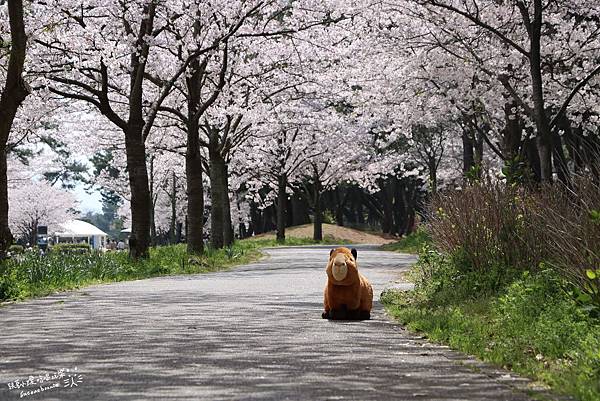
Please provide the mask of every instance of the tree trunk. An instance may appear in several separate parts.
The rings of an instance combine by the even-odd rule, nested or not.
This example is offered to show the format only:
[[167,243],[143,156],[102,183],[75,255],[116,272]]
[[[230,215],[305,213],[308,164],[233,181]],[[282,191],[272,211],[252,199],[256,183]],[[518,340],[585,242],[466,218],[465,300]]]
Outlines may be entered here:
[[430,157],[428,161],[429,179],[431,187],[431,193],[434,194],[437,192],[437,163],[435,158],[434,157]]
[[394,224],[393,233],[401,237],[404,233],[407,217],[407,210],[403,195],[405,191],[405,184],[406,178],[398,182],[395,189],[394,214]]
[[257,203],[251,202],[250,205],[250,226],[248,229],[249,234],[252,236],[256,235],[261,233],[260,229],[261,219],[260,211],[256,204]]
[[[196,113],[200,106],[200,102],[201,70],[199,61],[196,59],[191,64],[191,75],[186,78],[186,84],[188,96],[187,101],[187,116],[186,127],[187,131],[186,158],[187,213],[186,220],[186,231],[187,253],[191,255],[201,255],[204,251],[204,197],[203,174],[202,157],[200,151],[199,125]],[[194,29],[198,29],[195,25]]]
[[130,238],[130,256],[135,259],[148,257],[148,250],[150,243],[150,228],[151,224],[150,217],[151,203],[147,169],[145,157],[146,156],[145,145],[142,133],[142,125],[138,124],[129,127],[125,135],[126,147],[127,167],[131,192],[131,204],[132,232]]
[[31,231],[29,241],[31,247],[34,248],[37,246],[38,227],[39,223],[36,219],[36,221],[34,221],[31,227]]
[[524,146],[524,152],[526,156],[533,175],[536,182],[541,182],[541,172],[539,154],[533,138],[531,139],[527,139],[524,143],[523,148]]
[[202,161],[200,151],[198,126],[193,122],[188,123],[186,158],[186,173],[187,195],[187,222],[186,227],[187,253],[194,255],[201,255],[204,251],[203,233],[204,225],[204,191],[203,182]]
[[466,176],[467,173],[471,171],[471,170],[475,164],[474,155],[474,141],[472,137],[472,133],[465,130],[464,129],[462,133],[463,155],[463,174]]
[[409,235],[414,231],[415,225],[416,204],[417,186],[416,181],[409,181],[406,186],[406,190],[404,192],[404,197],[403,201],[406,206],[407,215],[405,224],[404,229],[404,234]]
[[14,119],[18,109],[30,91],[27,84],[22,77],[26,53],[26,46],[27,40],[23,18],[23,0],[8,0],[8,7],[10,34],[10,52],[5,84],[0,97],[0,222],[0,260],[5,258],[13,239],[8,222],[8,213],[9,209],[8,198],[7,155],[7,144]]
[[149,209],[150,219],[150,244],[155,247],[157,243],[157,236],[155,218],[155,212],[157,197],[155,192],[154,171],[154,157],[152,156],[150,157],[149,186],[149,195],[151,203],[151,208]]
[[182,239],[183,223],[181,222],[177,222],[176,229],[176,236],[175,243],[177,244],[181,243]]
[[223,182],[222,183],[222,187],[223,193],[222,192],[223,205],[223,231],[224,245],[229,246],[233,244],[234,240],[234,235],[231,216],[231,207],[229,195],[228,177],[228,166],[226,161],[222,157],[222,173],[221,177]]
[[287,183],[287,177],[285,173],[282,173],[278,178],[277,210],[277,241],[282,243],[285,242],[285,233],[286,213],[287,193],[286,195]]
[[383,213],[382,228],[382,232],[386,234],[390,234],[392,229],[393,215],[393,203],[394,193],[393,189],[390,184],[390,180],[389,179],[382,182],[382,199]]
[[209,148],[209,159],[210,165],[209,169],[211,193],[211,246],[215,249],[221,249],[224,245],[224,195],[225,191],[223,187],[224,181],[222,175],[224,170],[223,165],[224,161],[218,151],[217,146],[212,144]]
[[176,214],[177,208],[177,196],[176,175],[174,171],[172,173],[172,189],[170,197],[171,197],[170,201],[171,205],[171,215],[169,231],[169,240],[170,244],[176,244],[176,226],[177,212]]
[[542,16],[542,0],[534,0],[534,17],[531,24],[530,35],[530,71],[532,82],[534,109],[534,114],[537,132],[537,144],[540,162],[540,175],[542,182],[552,182],[552,140],[550,126],[545,110],[545,106],[543,94],[543,84],[541,66],[541,38]]
[[0,143],[0,260],[4,259],[9,248],[13,240],[13,237],[9,227],[9,217],[8,188],[7,165],[7,161],[6,146],[2,143]]
[[365,221],[364,214],[362,199],[361,195],[355,205],[355,215],[356,223],[360,226],[364,225]]
[[504,108],[505,122],[502,139],[502,152],[507,161],[514,161],[519,154],[522,140],[522,128],[517,114],[511,110],[518,108],[515,101],[505,102]]
[[340,195],[340,190],[341,191],[339,187],[336,187],[334,194],[335,198],[336,210],[335,215],[336,225],[340,226],[344,226],[344,211],[346,200],[346,196]]
[[319,178],[315,176],[314,191],[314,211],[313,234],[313,239],[319,242],[323,240],[323,236],[322,227],[323,220],[321,200],[321,184]]
[[291,198],[292,212],[292,221],[291,225],[295,226],[310,223],[309,210],[306,200],[297,194],[296,194]]
[[477,172],[478,178],[481,178],[482,169],[483,165],[484,147],[484,142],[482,134],[476,134],[474,144],[474,163],[478,168]]

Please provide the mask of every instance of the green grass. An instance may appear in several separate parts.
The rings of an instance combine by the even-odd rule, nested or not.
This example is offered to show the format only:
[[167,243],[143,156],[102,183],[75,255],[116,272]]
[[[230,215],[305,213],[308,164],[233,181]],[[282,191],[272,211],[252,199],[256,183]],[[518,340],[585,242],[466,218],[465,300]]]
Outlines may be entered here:
[[420,229],[413,233],[412,233],[398,241],[393,243],[383,245],[381,249],[386,251],[390,251],[416,254],[420,252],[424,245],[431,243],[431,239],[428,233],[424,230]]
[[[289,238],[283,243],[268,239],[248,239],[235,242],[231,247],[218,250],[207,248],[203,256],[191,256],[186,253],[186,244],[150,248],[150,257],[146,260],[132,261],[125,252],[89,253],[66,253],[52,252],[45,256],[40,256],[35,252],[26,252],[12,259],[0,262],[0,301],[19,300],[46,295],[54,292],[83,287],[87,285],[170,275],[206,273],[226,269],[236,265],[245,264],[259,259],[262,254],[260,250],[266,247],[306,245],[317,243],[311,239],[297,238]],[[340,242],[326,237],[322,243],[329,244]]]
[[458,287],[468,288],[469,278],[464,278],[462,283],[440,286],[438,282],[432,290],[427,283],[418,283],[415,291],[406,293],[391,291],[382,294],[382,301],[389,313],[410,329],[424,334],[432,341],[445,344],[466,353],[474,355],[488,362],[514,371],[545,383],[558,392],[571,395],[582,401],[600,400],[600,321],[590,316],[587,310],[576,302],[571,294],[565,290],[565,284],[551,272],[545,271],[535,275],[526,273],[494,294],[467,294]]

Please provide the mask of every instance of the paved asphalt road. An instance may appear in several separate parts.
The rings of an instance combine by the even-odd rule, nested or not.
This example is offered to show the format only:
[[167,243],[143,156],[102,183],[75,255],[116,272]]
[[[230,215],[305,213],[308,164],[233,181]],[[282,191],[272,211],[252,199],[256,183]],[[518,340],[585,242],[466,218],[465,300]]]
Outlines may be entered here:
[[[329,247],[280,248],[268,250],[268,258],[230,271],[203,275],[166,277],[96,286],[0,308],[0,400],[335,400],[342,399],[365,400],[525,400],[526,381],[488,367],[447,348],[430,344],[389,321],[377,300],[381,292],[415,261],[413,257],[377,251],[375,247],[361,246],[358,255],[359,268],[373,283],[376,301],[372,320],[363,322],[332,322],[321,319],[322,299]],[[56,383],[60,386],[21,397],[21,392],[40,389],[40,375],[50,374],[50,380],[42,383],[42,389]],[[30,375],[34,384],[22,389],[8,389],[19,379],[26,382]],[[51,379],[62,368],[64,377]]]

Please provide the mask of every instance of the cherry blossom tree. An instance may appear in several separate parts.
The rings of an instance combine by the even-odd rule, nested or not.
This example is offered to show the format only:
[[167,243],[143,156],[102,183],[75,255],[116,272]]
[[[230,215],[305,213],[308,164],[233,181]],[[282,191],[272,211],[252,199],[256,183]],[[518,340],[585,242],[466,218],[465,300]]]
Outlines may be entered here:
[[[80,7],[78,3],[68,4],[54,1],[48,4],[48,11],[55,20],[54,29],[41,33],[38,42],[44,45],[44,50],[61,58],[57,65],[51,65],[46,75],[51,82],[50,90],[57,95],[90,104],[124,133],[131,198],[132,227],[131,254],[134,258],[147,256],[147,249],[149,245],[151,220],[148,211],[151,203],[146,162],[146,141],[154,126],[158,111],[176,82],[187,70],[190,64],[199,57],[216,49],[234,33],[248,16],[254,14],[261,3],[225,8],[228,14],[220,16],[225,19],[231,17],[235,22],[223,29],[214,19],[217,14],[210,12],[210,5],[196,2],[180,2],[168,5],[159,1],[147,1],[106,3],[99,1]],[[195,25],[214,27],[208,34],[186,42],[184,47],[178,45],[178,38],[169,34],[173,25],[191,28]],[[184,50],[186,54],[181,63],[174,60],[169,53],[159,50],[174,47]],[[160,87],[148,87],[147,83],[156,79],[157,75],[160,79]],[[165,64],[174,68],[164,68]]]
[[9,201],[10,207],[9,221],[12,230],[32,245],[35,245],[37,236],[37,227],[41,225],[49,226],[49,230],[58,229],[60,224],[72,219],[76,216],[76,211],[77,203],[74,195],[67,191],[55,188],[45,181],[40,181],[28,180],[27,182],[11,189],[9,193]]
[[[2,91],[0,95],[0,259],[3,259],[12,240],[8,219],[9,205],[8,197],[7,158],[8,151],[7,146],[13,123],[18,109],[30,92],[30,88],[23,78],[27,41],[25,29],[23,4],[22,0],[9,0],[6,7],[0,3],[0,82],[2,82]],[[4,39],[6,34],[10,34],[10,42]],[[8,13],[8,27],[4,22]],[[5,55],[5,49],[8,49],[8,61]]]

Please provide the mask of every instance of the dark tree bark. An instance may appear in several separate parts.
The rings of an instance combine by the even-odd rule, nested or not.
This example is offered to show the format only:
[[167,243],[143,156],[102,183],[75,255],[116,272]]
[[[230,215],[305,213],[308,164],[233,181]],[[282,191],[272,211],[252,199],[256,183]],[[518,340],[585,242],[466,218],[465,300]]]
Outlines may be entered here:
[[523,150],[526,156],[529,165],[533,174],[535,182],[541,182],[541,175],[539,154],[537,150],[537,147],[533,139],[527,139],[523,145]]
[[403,195],[405,188],[404,180],[401,180],[397,183],[394,198],[395,198],[394,207],[394,226],[393,233],[399,236],[403,236],[406,224],[405,223],[407,219],[407,210]]
[[293,205],[293,197],[286,199],[286,206],[285,227],[289,227],[294,225],[294,213],[295,213]]
[[129,176],[129,182],[131,190],[131,206],[132,228],[131,238],[135,239],[130,243],[130,256],[135,259],[147,257],[150,244],[151,210],[151,203],[147,170],[145,145],[140,124],[131,124],[125,138],[127,167]]
[[303,200],[301,196],[296,193],[291,199],[292,211],[292,223],[291,225],[295,226],[310,223],[309,211],[307,206],[307,202]]
[[431,191],[434,195],[437,191],[437,169],[439,164],[439,160],[436,159],[431,157],[428,161],[428,165],[429,179],[431,187]]
[[257,229],[259,224],[260,218],[257,206],[254,202],[250,202],[250,219],[249,226],[247,231],[249,236],[252,236],[258,234],[258,233]]
[[181,222],[177,222],[176,229],[176,243],[178,244],[182,242],[183,228],[183,223]]
[[[348,191],[345,191],[339,187],[336,187],[334,191],[335,203],[335,215],[336,225],[340,226],[344,226],[344,212],[346,204],[348,197]],[[339,193],[344,192],[346,193]]]
[[392,230],[393,222],[393,212],[394,194],[395,192],[390,180],[382,181],[382,186],[381,199],[383,208],[382,229],[383,233],[390,234]]
[[286,214],[287,196],[286,192],[287,186],[287,177],[284,173],[278,177],[277,211],[277,234],[276,238],[278,242],[285,242],[285,232]]
[[209,148],[209,161],[211,204],[211,246],[215,249],[221,249],[224,245],[224,199],[223,195],[225,191],[223,187],[224,181],[222,175],[224,170],[223,165],[224,162],[216,145],[211,144]]
[[540,162],[540,177],[543,182],[552,182],[552,139],[549,121],[546,114],[543,90],[543,85],[541,65],[541,39],[542,17],[543,8],[541,0],[534,0],[534,14],[533,19],[530,23],[526,18],[527,10],[523,11],[526,25],[528,25],[528,30],[530,42],[530,71],[532,82],[534,109],[534,114],[537,132],[537,136],[536,140],[537,144]]
[[151,206],[149,210],[150,218],[150,242],[151,246],[157,246],[158,241],[155,218],[155,213],[157,200],[157,196],[156,183],[154,178],[155,174],[154,165],[154,156],[152,155],[149,159],[150,164],[149,177],[149,194],[150,202]]
[[322,229],[323,219],[323,215],[321,201],[320,183],[318,181],[315,185],[314,210],[313,236],[314,240],[319,242],[323,240],[323,233]]
[[469,131],[463,129],[462,135],[463,153],[463,174],[467,173],[475,166],[474,151],[474,142],[472,137],[472,133],[468,132]]
[[313,207],[314,211],[313,234],[313,239],[319,242],[323,240],[323,231],[322,227],[323,221],[322,196],[323,189],[319,172],[316,166],[314,166],[313,183]]
[[360,226],[364,225],[365,223],[364,211],[363,210],[362,196],[360,196],[358,201],[355,205],[355,213],[356,223]]
[[482,135],[478,134],[475,135],[474,150],[474,161],[475,165],[479,167],[478,172],[478,174],[480,177],[482,170],[481,168],[483,164],[484,150],[484,140]]
[[231,217],[231,206],[229,197],[228,164],[226,160],[223,160],[222,167],[221,179],[223,180],[222,186],[223,212],[223,238],[225,246],[231,246],[234,241],[234,235]]
[[403,191],[403,203],[405,204],[407,213],[405,224],[403,228],[403,232],[407,235],[412,233],[414,231],[415,223],[416,210],[417,194],[417,183],[414,179],[407,182],[405,191]]
[[23,74],[27,40],[23,18],[23,0],[8,0],[9,21],[11,38],[8,68],[6,72],[6,81],[0,97],[0,260],[5,258],[13,239],[9,226],[8,219],[9,206],[8,201],[7,154],[8,153],[7,144],[14,119],[18,109],[30,92],[29,87],[23,78]]
[[517,104],[514,100],[505,103],[504,108],[505,126],[502,132],[502,151],[505,160],[514,160],[519,155],[522,139],[522,128],[519,116],[512,112],[513,109],[517,108]]
[[[187,234],[187,253],[194,255],[201,255],[204,251],[203,233],[204,225],[204,198],[203,175],[202,159],[200,151],[199,136],[199,129],[196,119],[190,118],[187,125],[186,167],[187,199],[187,222],[186,226]],[[194,112],[192,108],[188,105],[188,112]]]
[[173,170],[172,177],[172,185],[170,197],[171,211],[171,215],[169,231],[169,244],[175,244],[176,242],[177,210],[177,178],[175,173]]

